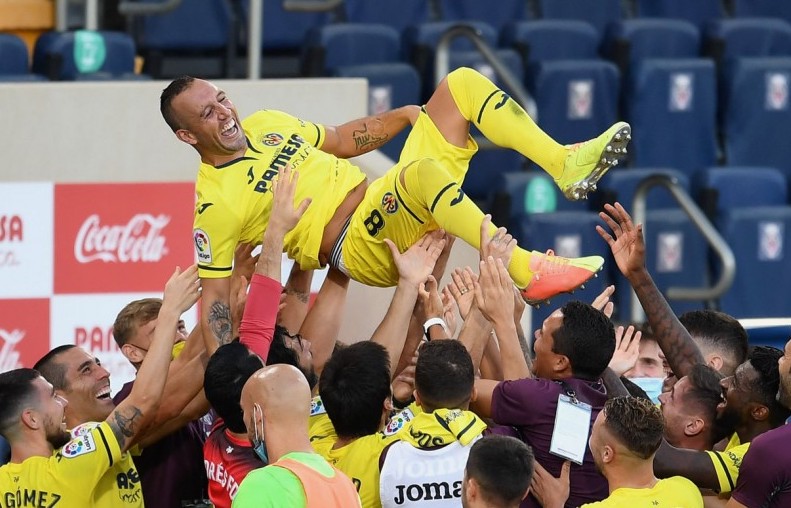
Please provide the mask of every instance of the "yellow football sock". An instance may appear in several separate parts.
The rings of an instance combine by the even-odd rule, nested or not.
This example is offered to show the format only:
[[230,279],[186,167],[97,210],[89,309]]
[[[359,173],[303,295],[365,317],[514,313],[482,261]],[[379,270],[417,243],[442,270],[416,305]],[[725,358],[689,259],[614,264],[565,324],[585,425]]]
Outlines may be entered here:
[[[474,202],[465,195],[458,183],[453,180],[448,172],[434,160],[423,159],[410,165],[403,170],[405,191],[428,210],[439,225],[448,233],[461,239],[476,249],[480,249],[480,230],[484,215]],[[524,289],[532,279],[533,275],[529,268],[531,253],[517,246],[513,252],[508,270],[517,287]],[[490,225],[490,236],[494,236],[497,226]]]
[[447,75],[447,82],[453,98],[462,115],[480,129],[484,136],[497,145],[515,150],[536,163],[554,178],[558,178],[563,172],[566,150],[563,145],[559,144],[541,129],[516,101],[494,85],[489,79],[471,68],[460,68]]

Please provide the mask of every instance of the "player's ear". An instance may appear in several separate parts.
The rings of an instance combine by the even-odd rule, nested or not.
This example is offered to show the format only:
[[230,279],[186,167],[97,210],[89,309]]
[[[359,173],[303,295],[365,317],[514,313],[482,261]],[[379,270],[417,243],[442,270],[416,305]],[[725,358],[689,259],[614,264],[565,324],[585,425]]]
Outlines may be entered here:
[[181,141],[191,145],[197,144],[197,140],[193,134],[189,131],[185,129],[178,129],[175,133],[176,135]]

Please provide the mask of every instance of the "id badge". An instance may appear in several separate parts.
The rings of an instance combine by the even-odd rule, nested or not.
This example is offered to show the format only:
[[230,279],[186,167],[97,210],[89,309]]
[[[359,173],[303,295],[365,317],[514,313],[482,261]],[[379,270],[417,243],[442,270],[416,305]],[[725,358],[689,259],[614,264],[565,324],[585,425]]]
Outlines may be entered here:
[[591,406],[572,398],[564,394],[559,395],[554,427],[551,440],[550,453],[571,461],[581,466],[587,448],[592,412]]

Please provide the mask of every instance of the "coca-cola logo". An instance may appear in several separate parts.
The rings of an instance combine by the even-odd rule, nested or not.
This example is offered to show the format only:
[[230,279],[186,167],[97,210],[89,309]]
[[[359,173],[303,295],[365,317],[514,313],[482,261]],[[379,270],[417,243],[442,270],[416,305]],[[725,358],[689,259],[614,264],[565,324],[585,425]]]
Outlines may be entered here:
[[161,234],[170,221],[170,216],[163,214],[155,215],[143,213],[134,215],[126,225],[102,225],[98,214],[89,215],[79,229],[74,246],[74,255],[79,263],[88,263],[99,260],[105,262],[145,262],[149,263],[158,262],[168,253],[165,236]]
[[0,242],[21,242],[23,239],[24,224],[21,217],[17,215],[0,215]]
[[9,331],[0,328],[0,339],[2,343],[0,346],[0,372],[3,372],[19,368],[23,366],[20,360],[20,354],[14,347],[25,337],[25,331],[17,329]]

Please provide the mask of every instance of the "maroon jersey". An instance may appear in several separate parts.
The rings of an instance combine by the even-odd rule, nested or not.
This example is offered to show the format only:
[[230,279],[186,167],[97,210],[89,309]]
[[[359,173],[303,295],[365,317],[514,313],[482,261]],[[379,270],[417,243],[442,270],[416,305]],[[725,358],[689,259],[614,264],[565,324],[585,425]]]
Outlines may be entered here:
[[208,484],[209,498],[216,508],[230,508],[242,481],[250,471],[265,466],[255,453],[250,442],[246,439],[240,439],[231,435],[222,420],[218,418],[209,435],[204,445],[204,462]]

